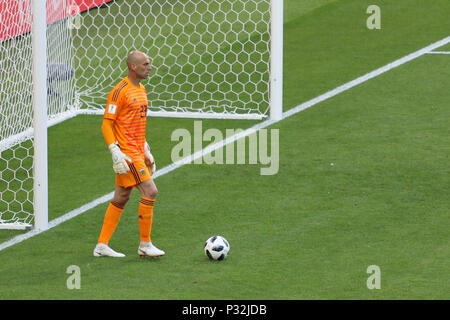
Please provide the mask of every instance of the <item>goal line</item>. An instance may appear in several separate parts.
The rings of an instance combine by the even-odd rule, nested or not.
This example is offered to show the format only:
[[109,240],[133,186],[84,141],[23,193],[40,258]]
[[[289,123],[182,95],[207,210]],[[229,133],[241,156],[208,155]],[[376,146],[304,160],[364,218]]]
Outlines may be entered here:
[[[450,43],[450,36],[443,39],[381,67],[360,77],[348,82],[297,106],[283,113],[281,120],[275,120],[269,119],[257,124],[226,139],[209,146],[202,150],[164,167],[156,172],[153,178],[155,179],[171,172],[203,156],[245,137],[285,119],[290,117],[302,111],[322,102],[378,76],[397,67],[409,62],[431,52],[436,49]],[[49,222],[48,229],[44,230],[34,229],[11,239],[0,244],[0,251],[48,230],[85,212],[101,204],[111,200],[113,196],[113,192],[109,193],[86,204],[63,215]]]
[[432,52],[428,52],[428,54],[439,54],[450,55],[450,51],[430,51]]

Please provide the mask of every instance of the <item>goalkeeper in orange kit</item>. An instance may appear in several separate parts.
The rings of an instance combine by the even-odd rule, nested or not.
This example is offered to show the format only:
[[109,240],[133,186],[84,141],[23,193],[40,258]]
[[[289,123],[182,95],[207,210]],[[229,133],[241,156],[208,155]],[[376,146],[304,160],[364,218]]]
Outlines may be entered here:
[[102,133],[111,153],[113,162],[113,169],[116,174],[116,185],[114,195],[105,214],[104,221],[98,241],[93,253],[94,256],[124,257],[125,255],[115,251],[108,246],[109,241],[118,224],[123,209],[130,197],[133,188],[137,188],[142,193],[138,211],[140,234],[140,242],[137,253],[141,256],[159,257],[166,253],[153,245],[150,237],[153,218],[153,207],[158,191],[152,177],[156,167],[150,148],[146,140],[146,125],[148,104],[146,88],[141,84],[141,80],[148,78],[149,74],[152,69],[149,58],[144,52],[134,51],[127,55],[128,76],[118,83],[109,93],[102,125]]

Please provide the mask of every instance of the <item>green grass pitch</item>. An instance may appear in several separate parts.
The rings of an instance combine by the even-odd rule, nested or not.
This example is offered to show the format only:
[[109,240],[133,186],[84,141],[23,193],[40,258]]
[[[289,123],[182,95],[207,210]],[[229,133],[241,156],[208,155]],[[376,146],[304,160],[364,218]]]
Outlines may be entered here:
[[[93,258],[92,252],[100,231],[107,203],[102,204],[42,234],[0,251],[0,299],[218,299],[267,299],[280,300],[327,299],[448,299],[450,290],[449,265],[450,248],[448,242],[450,177],[449,164],[449,55],[427,54],[267,128],[279,130],[279,172],[271,176],[260,176],[261,165],[187,165],[155,180],[159,190],[154,215],[152,238],[156,245],[166,251],[166,255],[158,260],[140,259],[136,251],[139,240],[137,211],[139,195],[136,190],[123,213],[118,227],[110,242],[111,247],[126,254],[124,259]],[[450,3],[446,0],[434,0],[432,6],[420,0],[373,1],[363,0],[285,0],[284,49],[284,111],[375,69],[448,36]],[[79,116],[49,128],[49,215],[51,220],[112,191],[114,184],[111,160],[100,131],[102,118],[98,116]],[[194,120],[149,118],[148,137],[160,168],[171,164],[171,134],[177,127],[192,130]],[[228,259],[218,263],[209,261],[203,253],[204,241],[213,234],[223,235],[232,244]],[[203,128],[245,128],[255,125],[255,121],[203,120]],[[366,29],[367,7],[375,3],[381,7],[381,30]],[[73,264],[81,270],[81,289],[68,290],[66,269]],[[382,288],[369,290],[367,268],[372,265],[380,266]],[[0,243],[22,232],[0,230]]]

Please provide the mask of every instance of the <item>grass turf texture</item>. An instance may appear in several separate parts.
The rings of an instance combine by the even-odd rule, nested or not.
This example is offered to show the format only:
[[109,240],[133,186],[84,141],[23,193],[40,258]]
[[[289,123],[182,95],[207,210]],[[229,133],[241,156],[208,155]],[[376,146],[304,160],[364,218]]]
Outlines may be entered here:
[[[445,299],[448,295],[448,263],[449,248],[446,243],[448,220],[448,142],[448,78],[443,71],[448,65],[448,56],[426,55],[273,126],[280,130],[280,172],[273,176],[259,176],[259,165],[188,165],[156,180],[159,189],[152,235],[156,244],[168,253],[158,261],[140,260],[136,253],[138,238],[137,209],[139,194],[135,191],[123,214],[118,228],[111,241],[112,247],[127,254],[126,259],[94,259],[92,254],[107,204],[103,204],[49,231],[1,252],[0,298],[9,299]],[[370,31],[365,28],[365,10],[370,3],[363,1],[336,1],[330,4],[291,18],[285,26],[285,107],[289,108],[446,36],[450,22],[444,17],[450,4],[437,0],[431,8],[418,1],[398,1],[380,5],[382,9],[382,30]],[[110,160],[100,133],[101,117],[79,116],[49,129],[50,215],[51,219],[111,191],[114,178],[111,171]],[[161,167],[170,163],[170,152],[175,143],[170,141],[170,133],[177,128],[193,129],[192,120],[166,119],[150,119],[148,136]],[[230,256],[224,262],[210,262],[203,254],[203,242],[212,234],[222,234],[231,242]],[[366,268],[373,264],[380,266],[382,275],[381,290],[368,290]],[[68,290],[66,268],[77,264],[81,269],[81,290]],[[255,122],[203,120],[204,129],[210,127],[222,129],[249,126]],[[0,237],[4,239],[18,232],[2,231]],[[426,11],[419,21],[413,18]]]

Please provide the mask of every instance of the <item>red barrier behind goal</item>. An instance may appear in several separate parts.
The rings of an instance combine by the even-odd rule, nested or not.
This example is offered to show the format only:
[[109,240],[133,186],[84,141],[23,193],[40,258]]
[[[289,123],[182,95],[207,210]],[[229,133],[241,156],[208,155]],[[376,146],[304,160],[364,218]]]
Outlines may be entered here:
[[[4,0],[0,2],[0,42],[2,42],[26,33],[31,32],[31,25],[32,21],[31,16],[31,0]],[[79,13],[112,1],[113,0],[47,0],[47,24],[50,24]]]

